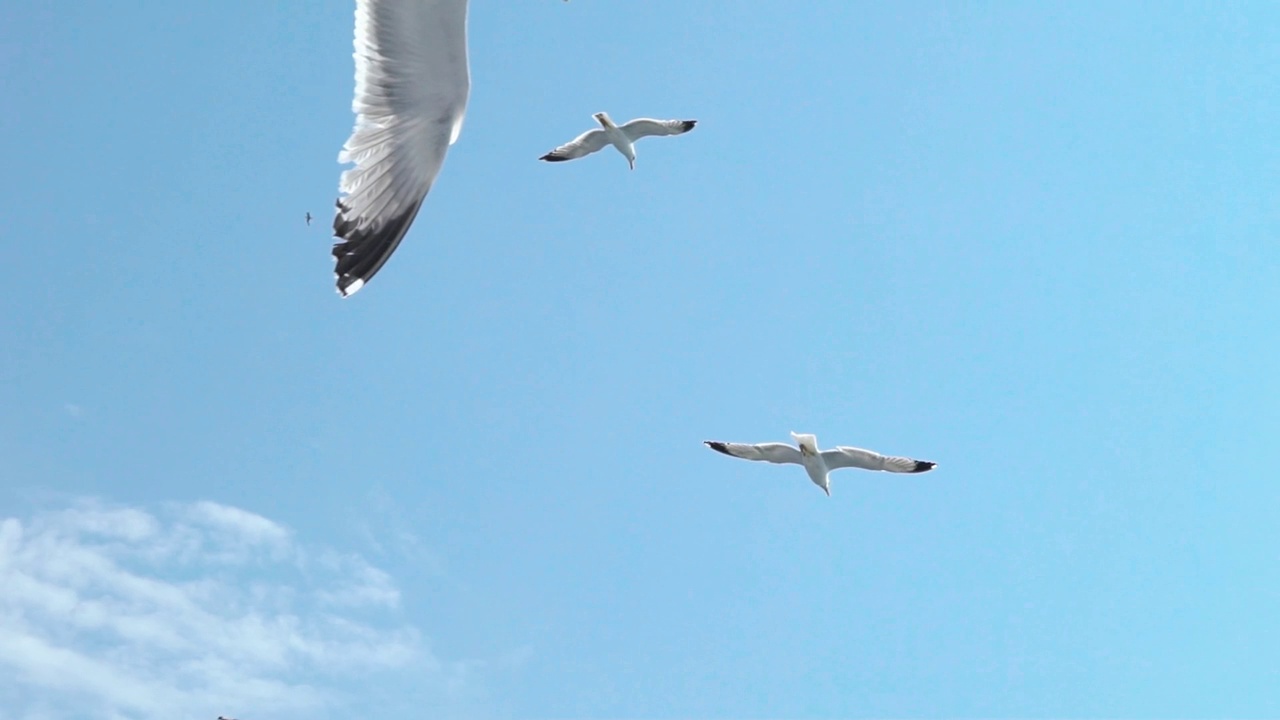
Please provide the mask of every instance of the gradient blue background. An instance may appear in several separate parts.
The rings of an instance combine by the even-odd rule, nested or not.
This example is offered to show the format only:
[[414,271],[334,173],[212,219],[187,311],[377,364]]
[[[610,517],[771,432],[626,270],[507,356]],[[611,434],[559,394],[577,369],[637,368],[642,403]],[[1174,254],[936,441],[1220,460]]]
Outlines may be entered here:
[[[6,267],[0,324],[0,512],[19,517],[68,497],[92,496],[127,505],[208,499],[263,514],[311,541],[367,554],[400,585],[404,615],[442,659],[518,658],[477,664],[465,713],[479,717],[1280,717],[1280,487],[1277,482],[1280,382],[1280,7],[1273,3],[1080,3],[474,2],[469,18],[473,89],[464,131],[406,241],[376,279],[346,302],[332,288],[329,228],[340,169],[334,160],[352,125],[352,2],[119,2],[10,3],[0,10],[0,190]],[[938,461],[938,470],[919,476],[839,472],[829,500],[797,469],[734,461],[705,449],[701,440],[786,441],[788,430],[817,433],[821,445],[848,444]],[[535,158],[590,127],[600,109],[615,117],[698,118],[692,134],[642,142],[635,172],[614,152],[553,166]],[[386,551],[385,534],[412,536],[421,553]],[[216,709],[253,720],[253,708]]]

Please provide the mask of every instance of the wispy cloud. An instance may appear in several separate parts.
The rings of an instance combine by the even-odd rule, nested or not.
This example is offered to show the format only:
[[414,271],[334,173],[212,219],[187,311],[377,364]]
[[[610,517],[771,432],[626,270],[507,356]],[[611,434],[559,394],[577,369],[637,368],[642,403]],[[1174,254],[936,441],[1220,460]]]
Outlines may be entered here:
[[82,502],[70,508],[29,517],[0,519],[0,697],[7,698],[0,717],[211,718],[219,714],[283,718],[330,709],[343,701],[334,679],[395,668],[437,673],[442,665],[427,652],[416,629],[395,620],[401,597],[391,577],[355,555],[302,546],[288,529],[252,512],[211,502],[143,509]]
[[365,501],[368,507],[366,514],[375,518],[359,520],[355,523],[357,531],[373,553],[380,558],[402,558],[412,561],[420,572],[439,577],[446,575],[445,560],[437,553],[431,550],[414,531],[414,527],[421,519],[409,522],[397,500],[380,485],[375,484],[366,492]]

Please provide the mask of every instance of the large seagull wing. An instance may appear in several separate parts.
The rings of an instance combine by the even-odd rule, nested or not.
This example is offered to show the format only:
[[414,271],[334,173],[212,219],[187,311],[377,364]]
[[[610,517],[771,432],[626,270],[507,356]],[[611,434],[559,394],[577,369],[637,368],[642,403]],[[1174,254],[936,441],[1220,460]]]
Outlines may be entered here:
[[339,163],[356,163],[342,174],[334,224],[337,289],[344,298],[356,292],[378,272],[402,240],[441,169],[448,148],[460,135],[470,88],[466,41],[467,0],[357,0],[354,48],[356,71],[353,110],[357,115],[354,129],[339,155]]

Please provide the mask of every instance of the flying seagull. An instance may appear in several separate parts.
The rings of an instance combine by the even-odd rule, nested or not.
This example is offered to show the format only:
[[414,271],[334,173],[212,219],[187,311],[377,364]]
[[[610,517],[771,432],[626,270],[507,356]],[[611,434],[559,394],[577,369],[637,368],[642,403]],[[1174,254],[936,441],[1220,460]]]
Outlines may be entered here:
[[379,271],[403,239],[439,173],[449,146],[460,137],[470,86],[466,40],[467,0],[356,0],[354,41],[355,89],[352,107],[356,117],[354,128],[338,156],[338,162],[356,164],[342,173],[334,225],[337,291],[345,298],[356,292]]
[[554,149],[539,159],[550,162],[565,161],[580,158],[598,151],[611,143],[627,160],[633,171],[636,155],[634,142],[642,137],[678,135],[688,132],[696,126],[697,120],[657,120],[645,118],[634,119],[620,126],[616,125],[606,113],[598,112],[592,116],[603,127],[587,131],[570,142]]
[[811,480],[830,496],[829,471],[842,468],[854,468],[901,473],[922,473],[933,469],[937,463],[901,457],[886,456],[869,450],[838,445],[834,450],[818,451],[815,435],[790,432],[800,449],[784,443],[745,444],[710,441],[703,443],[714,450],[738,458],[782,464],[802,464]]
[[311,223],[312,217],[308,210],[305,216],[306,225],[309,226]]

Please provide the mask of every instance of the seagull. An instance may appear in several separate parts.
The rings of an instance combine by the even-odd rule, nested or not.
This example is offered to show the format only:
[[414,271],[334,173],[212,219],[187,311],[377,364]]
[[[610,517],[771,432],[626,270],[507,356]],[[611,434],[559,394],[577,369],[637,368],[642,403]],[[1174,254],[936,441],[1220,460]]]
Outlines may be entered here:
[[309,226],[311,223],[312,217],[308,210],[305,216],[306,225]]
[[448,149],[460,136],[469,95],[470,83],[466,40],[467,0],[356,0],[354,41],[355,89],[352,107],[356,117],[354,128],[338,156],[339,163],[356,165],[342,173],[334,225],[337,291],[344,298],[358,291],[380,270],[404,238],[441,169]]
[[886,456],[870,450],[838,445],[834,450],[818,451],[816,435],[791,433],[792,438],[798,443],[799,449],[784,443],[745,444],[708,441],[704,443],[713,450],[738,458],[782,464],[798,464],[803,465],[811,480],[830,497],[829,471],[851,467],[861,469],[902,473],[923,473],[933,469],[937,463],[901,457]]
[[587,131],[570,142],[555,149],[538,159],[545,161],[557,162],[575,159],[594,153],[611,143],[627,160],[633,171],[636,155],[634,142],[642,137],[680,135],[693,129],[698,120],[657,120],[645,118],[634,119],[620,126],[616,125],[606,112],[597,112],[592,117],[603,127]]

